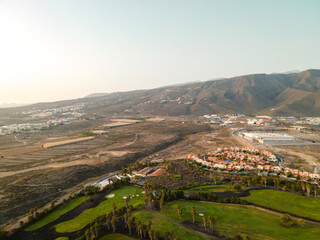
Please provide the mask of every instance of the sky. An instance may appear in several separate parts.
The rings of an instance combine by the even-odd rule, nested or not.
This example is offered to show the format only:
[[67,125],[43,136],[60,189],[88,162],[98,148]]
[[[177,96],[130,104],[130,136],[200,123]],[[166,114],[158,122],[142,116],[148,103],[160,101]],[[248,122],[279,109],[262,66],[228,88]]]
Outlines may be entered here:
[[30,103],[79,98],[95,92],[111,92],[153,88],[172,84],[196,81],[205,81],[211,79],[256,73],[271,73],[320,68],[320,0],[314,0],[273,0],[240,0],[103,0],[0,0],[0,103]]

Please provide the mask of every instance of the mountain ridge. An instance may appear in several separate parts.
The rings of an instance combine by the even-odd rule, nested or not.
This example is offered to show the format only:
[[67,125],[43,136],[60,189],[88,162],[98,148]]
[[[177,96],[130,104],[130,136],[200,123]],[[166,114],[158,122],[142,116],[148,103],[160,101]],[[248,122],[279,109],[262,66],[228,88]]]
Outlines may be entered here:
[[89,113],[95,113],[103,115],[123,114],[142,115],[160,115],[167,116],[194,115],[234,113],[279,115],[312,116],[320,116],[320,70],[316,69],[310,69],[298,73],[252,74],[217,80],[211,80],[203,82],[193,82],[182,85],[176,85],[151,89],[110,93],[102,96],[88,95],[94,97],[47,103],[40,103],[25,107],[14,108],[14,109],[55,107],[63,105],[80,103],[86,105],[86,111]]

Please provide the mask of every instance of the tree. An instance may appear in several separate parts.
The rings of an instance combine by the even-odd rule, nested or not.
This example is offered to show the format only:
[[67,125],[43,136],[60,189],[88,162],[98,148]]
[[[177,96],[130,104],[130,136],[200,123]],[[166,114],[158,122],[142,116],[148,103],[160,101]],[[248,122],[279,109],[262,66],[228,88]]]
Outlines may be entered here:
[[149,230],[148,233],[150,240],[153,240],[153,235],[154,231],[153,230]]
[[109,231],[110,229],[110,225],[111,221],[110,217],[111,219],[110,214],[106,214],[106,224]]
[[215,230],[214,229],[214,224],[215,220],[212,216],[208,216],[209,224],[211,231]]
[[98,238],[99,237],[98,234],[99,234],[98,229],[98,224],[97,221],[94,225],[95,236]]
[[114,214],[111,221],[111,222],[113,230],[113,234],[116,230],[116,218]]
[[116,205],[113,201],[112,205],[113,215],[115,215],[116,209]]
[[130,195],[128,195],[125,199],[125,203],[127,210],[128,208],[129,203],[130,205]]
[[301,228],[304,228],[305,224],[305,220],[303,219],[299,219],[298,218],[297,223]]
[[141,239],[142,238],[143,228],[143,224],[140,222],[138,226],[138,237],[139,235]]
[[177,213],[179,217],[180,221],[182,217],[182,211],[179,205],[175,208],[177,209]]
[[130,219],[127,221],[127,225],[129,230],[130,237],[131,236],[131,232],[132,222]]
[[307,196],[310,197],[311,188],[309,182],[306,183]]
[[264,175],[262,178],[262,181],[264,184],[266,188],[267,180],[267,179]]
[[195,222],[195,218],[196,212],[195,207],[192,207],[191,210],[192,217],[193,221],[193,224]]
[[127,214],[129,218],[131,213],[131,208],[129,208],[131,207],[127,208]]
[[287,227],[291,227],[293,225],[293,221],[290,215],[288,214],[283,214],[280,216],[280,220],[281,224]]
[[154,231],[153,235],[153,239],[155,240],[159,240],[159,232],[155,231]]
[[126,212],[124,215],[123,214],[125,225],[125,229],[127,227],[128,215]]
[[242,240],[242,238],[240,234],[236,234],[233,239],[236,240]]
[[203,216],[202,221],[203,221],[203,225],[206,232],[207,223],[207,219],[206,216]]
[[159,202],[160,208],[160,210],[162,210],[164,202],[164,195],[162,195]]
[[89,229],[86,229],[85,234],[86,240],[90,240],[90,233]]
[[147,227],[148,231],[151,230],[152,222],[150,219],[147,224]]

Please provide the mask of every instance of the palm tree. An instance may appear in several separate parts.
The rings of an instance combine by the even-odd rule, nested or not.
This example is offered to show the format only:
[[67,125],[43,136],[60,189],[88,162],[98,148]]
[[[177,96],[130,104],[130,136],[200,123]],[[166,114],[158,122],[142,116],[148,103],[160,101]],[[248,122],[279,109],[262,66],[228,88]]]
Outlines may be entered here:
[[161,212],[163,207],[164,201],[164,195],[162,195],[159,202],[160,208]]
[[177,213],[181,221],[182,215],[182,211],[179,205],[175,208],[177,209]]
[[111,223],[112,224],[113,232],[113,234],[116,230],[116,219],[115,215],[113,215]]
[[85,234],[86,240],[90,240],[90,234],[89,229],[86,229]]
[[143,235],[143,225],[140,221],[140,223],[138,227],[138,237],[139,235],[141,239]]
[[148,196],[149,207],[151,210],[152,204],[152,190],[151,192]]
[[131,236],[131,232],[132,222],[130,219],[127,221],[127,225],[129,230],[130,237]]
[[127,208],[127,213],[128,217],[130,217],[131,211],[131,209],[129,208]]
[[98,225],[97,221],[94,225],[94,229],[96,238],[98,238]]
[[147,227],[148,231],[151,230],[152,222],[150,219],[147,224]]
[[149,230],[148,233],[150,240],[153,240],[153,233],[154,231],[153,230]]
[[91,239],[94,235],[95,237],[94,227],[95,226],[92,226],[90,227]]
[[126,212],[124,215],[123,214],[125,225],[125,229],[127,226],[128,216]]
[[115,215],[116,209],[116,205],[113,201],[112,205],[113,215]]
[[143,225],[143,230],[142,228],[143,232],[143,238],[146,238],[146,234],[148,227],[147,229],[147,225]]
[[211,231],[215,230],[214,229],[213,226],[214,228],[214,223],[215,219],[211,216],[208,216],[209,223]]
[[106,214],[106,224],[109,231],[110,229],[110,224],[111,222],[110,218],[110,214]]
[[306,184],[307,196],[310,197],[310,193],[311,187],[310,189],[310,184],[307,182]]
[[207,220],[206,216],[203,216],[203,220],[202,218],[203,222],[203,225],[206,232]]
[[136,229],[137,234],[139,235],[139,229],[140,221],[137,219],[134,220],[134,221]]
[[156,240],[160,239],[159,238],[159,233],[156,231],[154,231],[153,235],[153,239]]
[[264,176],[263,175],[262,180],[266,188],[267,178]]
[[193,221],[194,224],[195,221],[195,216],[196,214],[195,207],[192,207],[191,210],[192,217]]
[[125,199],[126,208],[128,209],[128,207],[130,203],[130,198],[131,198],[129,194]]

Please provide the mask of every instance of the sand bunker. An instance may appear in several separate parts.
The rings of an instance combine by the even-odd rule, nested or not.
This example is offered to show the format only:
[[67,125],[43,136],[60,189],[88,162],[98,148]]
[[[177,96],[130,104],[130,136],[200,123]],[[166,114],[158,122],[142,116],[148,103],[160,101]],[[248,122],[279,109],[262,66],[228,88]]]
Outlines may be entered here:
[[111,194],[106,196],[109,198],[111,198],[115,197],[115,194]]

